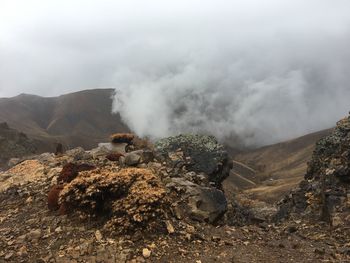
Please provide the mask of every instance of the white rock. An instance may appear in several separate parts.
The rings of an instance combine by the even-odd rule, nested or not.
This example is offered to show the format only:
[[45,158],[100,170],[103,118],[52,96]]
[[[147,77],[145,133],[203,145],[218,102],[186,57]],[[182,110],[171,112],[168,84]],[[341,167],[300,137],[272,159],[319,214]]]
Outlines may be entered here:
[[142,254],[144,258],[149,258],[151,256],[151,252],[148,248],[144,248],[142,251]]

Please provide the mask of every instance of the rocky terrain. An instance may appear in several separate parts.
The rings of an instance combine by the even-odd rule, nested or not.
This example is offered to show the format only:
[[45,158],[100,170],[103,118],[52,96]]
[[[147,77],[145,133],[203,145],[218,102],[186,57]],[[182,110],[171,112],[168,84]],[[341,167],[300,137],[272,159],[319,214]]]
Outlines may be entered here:
[[153,145],[142,141],[123,139],[127,135],[114,135],[111,143],[102,144],[88,152],[81,148],[76,148],[57,155],[46,153],[27,159],[0,174],[0,262],[220,262],[348,262],[350,258],[349,230],[347,221],[348,175],[348,157],[350,132],[349,117],[338,123],[334,132],[318,143],[304,181],[276,206],[265,206],[250,196],[240,196],[224,187],[223,183],[234,165],[225,149],[212,136],[198,135],[181,135],[162,139]]

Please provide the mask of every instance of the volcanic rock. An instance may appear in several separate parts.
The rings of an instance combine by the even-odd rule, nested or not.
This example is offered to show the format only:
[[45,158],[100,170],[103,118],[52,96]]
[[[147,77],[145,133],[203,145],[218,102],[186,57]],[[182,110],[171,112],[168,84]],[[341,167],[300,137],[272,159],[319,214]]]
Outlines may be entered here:
[[193,171],[199,173],[203,172],[209,176],[209,180],[219,187],[221,186],[221,182],[227,177],[232,166],[228,154],[222,145],[218,143],[214,136],[191,134],[186,135],[181,135],[165,138],[160,140],[155,143],[155,151],[159,158],[167,161],[174,167],[180,167],[185,166],[188,171]]
[[127,153],[125,156],[125,161],[124,161],[127,166],[135,166],[140,163],[141,159],[141,156],[139,154],[132,152],[131,153]]
[[305,180],[301,182],[298,188],[293,191],[279,203],[279,210],[276,216],[277,219],[285,218],[293,214],[297,214],[302,213],[311,217],[332,223],[338,221],[331,218],[337,215],[341,214],[343,219],[350,214],[350,206],[347,201],[350,196],[350,116],[339,121],[333,132],[328,136],[318,141],[311,160],[308,165],[308,169],[305,176]]

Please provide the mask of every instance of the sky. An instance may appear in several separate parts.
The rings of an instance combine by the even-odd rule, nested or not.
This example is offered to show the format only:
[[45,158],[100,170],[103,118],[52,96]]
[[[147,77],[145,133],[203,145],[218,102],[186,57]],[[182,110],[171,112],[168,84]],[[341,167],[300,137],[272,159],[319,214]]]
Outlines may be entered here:
[[23,93],[51,96],[87,89],[102,88],[115,88],[113,112],[120,113],[125,123],[139,135],[157,138],[184,132],[212,133],[221,140],[230,140],[249,146],[269,144],[333,126],[338,119],[347,114],[350,109],[350,0],[247,0],[243,1],[227,0],[189,0],[167,1],[162,0],[70,1],[0,0],[0,97],[8,97]]

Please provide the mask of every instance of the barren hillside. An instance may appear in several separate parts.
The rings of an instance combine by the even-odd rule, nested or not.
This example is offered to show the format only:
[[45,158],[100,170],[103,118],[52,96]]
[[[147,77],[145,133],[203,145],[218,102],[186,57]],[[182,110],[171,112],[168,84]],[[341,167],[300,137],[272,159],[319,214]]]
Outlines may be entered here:
[[37,139],[44,142],[53,149],[54,143],[59,142],[63,143],[66,148],[71,148],[81,146],[87,149],[95,147],[98,142],[105,141],[109,134],[118,131],[128,131],[128,128],[122,123],[119,115],[112,115],[111,110],[112,101],[111,97],[113,89],[98,89],[94,90],[86,90],[50,98],[31,95],[23,94],[10,98],[0,98],[0,122],[7,122],[9,126],[27,134],[29,137]]

